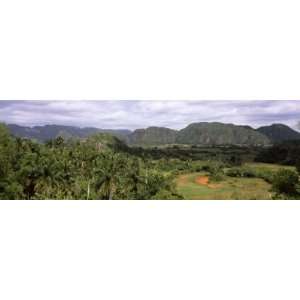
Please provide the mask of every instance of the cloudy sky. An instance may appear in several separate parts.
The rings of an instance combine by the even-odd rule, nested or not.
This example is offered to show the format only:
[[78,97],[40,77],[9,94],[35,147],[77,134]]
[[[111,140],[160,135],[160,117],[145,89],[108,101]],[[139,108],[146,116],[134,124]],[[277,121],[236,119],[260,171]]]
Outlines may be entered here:
[[300,130],[300,100],[288,101],[30,101],[0,101],[0,122],[11,123],[26,126],[31,126],[48,124],[71,125],[82,127],[88,127],[109,128],[113,129],[122,128],[133,129],[151,126],[163,126],[176,129],[180,129],[193,122],[208,122],[212,121],[248,125],[255,127],[277,123],[284,123],[296,129]]

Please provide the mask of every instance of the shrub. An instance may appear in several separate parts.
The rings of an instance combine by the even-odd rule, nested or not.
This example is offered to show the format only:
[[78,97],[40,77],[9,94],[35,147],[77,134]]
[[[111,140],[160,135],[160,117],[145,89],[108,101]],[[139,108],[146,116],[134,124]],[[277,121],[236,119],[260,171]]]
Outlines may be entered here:
[[296,188],[298,183],[298,175],[295,171],[284,169],[282,169],[275,174],[273,178],[272,187],[273,191],[280,194],[293,195],[297,194]]
[[297,171],[299,174],[300,176],[300,160],[299,158],[296,162],[296,167]]
[[241,166],[242,164],[242,160],[240,155],[232,155],[229,160],[230,163],[234,166]]
[[242,177],[242,175],[241,168],[240,168],[234,167],[236,168],[231,168],[227,170],[225,174],[228,176],[233,177]]
[[213,181],[218,181],[216,182],[221,181],[225,178],[224,177],[222,172],[215,172],[217,173],[213,173],[210,177],[210,179]]
[[253,178],[257,176],[256,175],[255,171],[252,170],[247,168],[243,168],[242,170],[243,174],[243,177]]
[[210,171],[210,166],[207,164],[202,166],[202,171],[210,172],[208,171]]
[[269,170],[264,169],[266,170],[260,170],[256,172],[256,177],[259,178],[263,179],[264,180],[269,183],[272,183],[273,181],[274,175],[275,173],[273,171]]
[[252,178],[257,177],[255,172],[251,169],[245,167],[239,168],[241,167],[235,167],[230,169],[229,168],[226,172],[226,175],[232,177],[243,177]]

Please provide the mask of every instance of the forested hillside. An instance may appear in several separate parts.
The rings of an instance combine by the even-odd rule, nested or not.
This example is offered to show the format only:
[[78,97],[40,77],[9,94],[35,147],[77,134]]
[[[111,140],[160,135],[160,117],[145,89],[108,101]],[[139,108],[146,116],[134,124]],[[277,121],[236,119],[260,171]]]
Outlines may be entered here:
[[239,126],[232,124],[226,124],[215,122],[211,123],[204,122],[200,123],[194,123],[179,131],[176,139],[176,143],[185,144],[218,145],[226,144],[237,145],[266,145],[270,144],[270,140],[264,135],[256,131],[248,126]]
[[273,124],[271,125],[258,128],[257,131],[258,131],[266,136],[274,143],[276,143],[289,140],[299,140],[300,138],[300,133],[283,124]]
[[98,134],[83,140],[73,139],[65,140],[59,137],[42,144],[31,140],[12,137],[5,125],[0,125],[0,199],[176,199],[181,197],[176,194],[172,179],[159,171],[151,161],[147,161],[129,153],[128,148],[122,141],[108,134]]
[[162,145],[171,144],[175,143],[176,139],[177,132],[178,131],[167,128],[161,127],[150,127],[146,129],[138,129],[128,136],[128,140],[129,144],[136,145],[145,145],[143,146],[149,145]]

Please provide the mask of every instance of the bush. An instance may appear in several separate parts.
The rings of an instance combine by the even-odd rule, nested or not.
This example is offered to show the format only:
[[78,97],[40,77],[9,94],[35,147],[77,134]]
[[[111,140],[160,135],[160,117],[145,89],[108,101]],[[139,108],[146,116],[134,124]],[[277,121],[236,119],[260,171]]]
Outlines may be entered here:
[[209,172],[210,170],[210,166],[207,164],[202,166],[202,171]]
[[234,177],[242,177],[242,175],[241,168],[232,168],[228,169],[225,173],[227,176]]
[[256,177],[256,175],[255,171],[252,170],[247,168],[244,168],[242,169],[243,173],[243,177],[254,178]]
[[269,183],[272,183],[273,181],[274,175],[275,173],[273,171],[265,169],[266,170],[260,170],[256,172],[256,177],[259,178],[263,179],[264,180]]
[[299,158],[296,162],[296,168],[299,175],[300,175],[300,160]]
[[272,186],[272,190],[277,193],[280,194],[293,195],[297,194],[297,190],[296,190],[299,179],[298,178],[298,174],[295,172],[291,170],[282,169],[275,174],[273,178]]
[[252,178],[257,177],[255,172],[251,169],[245,167],[239,168],[241,167],[235,167],[230,169],[229,168],[226,172],[226,175],[232,177],[243,177]]
[[223,180],[224,178],[223,173],[221,172],[215,172],[217,173],[213,173],[210,177],[211,180],[214,181],[218,182]]
[[251,168],[243,167],[234,167],[232,168],[231,168],[226,171],[226,175],[231,177],[235,177],[254,178],[260,178],[264,180],[269,183],[272,183],[274,175],[274,172],[270,170],[264,169],[265,170],[259,169],[261,170],[255,170]]
[[241,166],[242,164],[242,160],[240,155],[232,155],[229,160],[229,163],[230,161],[231,165],[236,166]]

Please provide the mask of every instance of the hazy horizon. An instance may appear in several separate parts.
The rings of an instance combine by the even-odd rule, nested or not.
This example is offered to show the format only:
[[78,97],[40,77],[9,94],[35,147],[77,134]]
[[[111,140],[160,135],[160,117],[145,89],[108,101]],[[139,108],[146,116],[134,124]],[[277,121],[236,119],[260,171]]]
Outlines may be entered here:
[[191,123],[202,122],[211,122],[232,123],[238,125],[248,125],[256,128],[277,123],[285,124],[299,131],[300,111],[300,100],[290,100],[286,101],[280,100],[268,100],[238,101],[234,100],[222,101],[217,100],[203,101],[173,101],[169,100],[163,101],[156,100],[150,101],[140,100],[111,100],[113,101],[99,100],[65,101],[61,100],[45,101],[39,100],[31,101],[27,100],[5,101],[0,101],[0,121],[9,124],[15,124],[28,127],[48,125],[55,125],[83,127],[92,127],[104,129],[125,129],[134,130],[139,128],[156,127],[166,127],[174,129],[182,129]]

